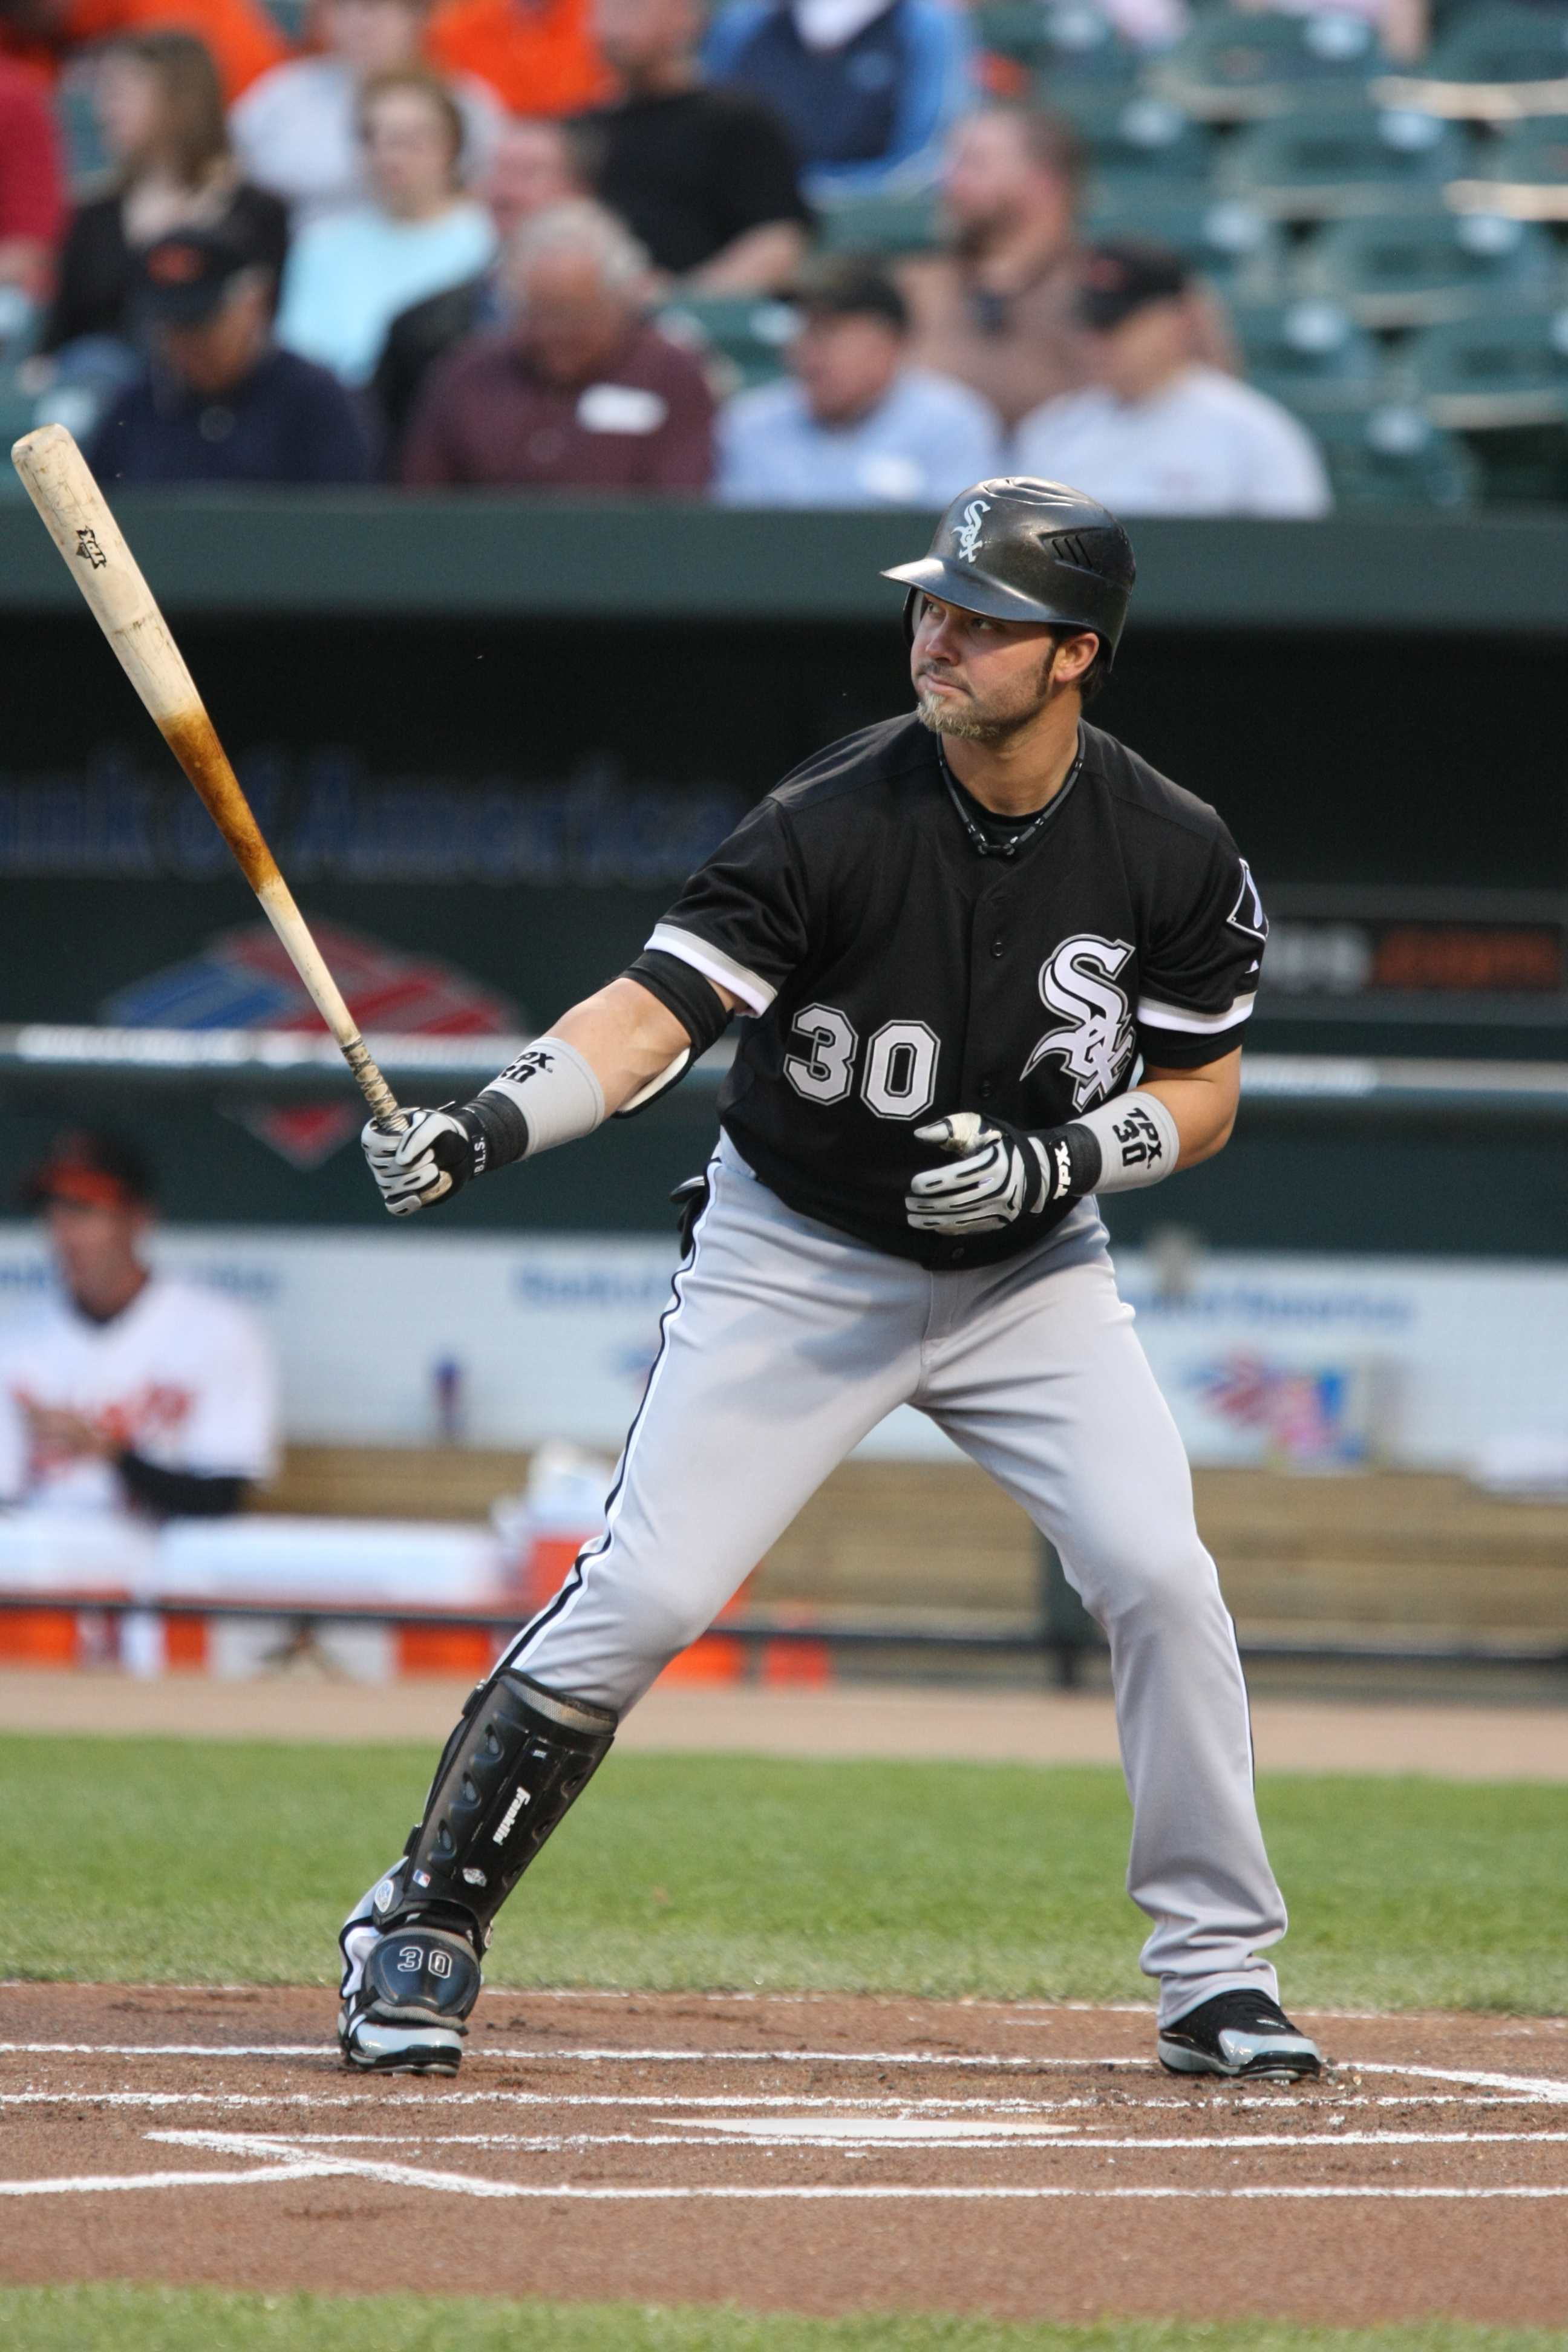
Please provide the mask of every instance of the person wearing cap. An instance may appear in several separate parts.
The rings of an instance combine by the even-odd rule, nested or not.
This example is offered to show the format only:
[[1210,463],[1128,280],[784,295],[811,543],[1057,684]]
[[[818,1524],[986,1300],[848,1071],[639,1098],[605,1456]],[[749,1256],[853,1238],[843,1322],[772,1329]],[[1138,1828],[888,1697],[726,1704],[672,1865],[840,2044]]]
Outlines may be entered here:
[[409,1216],[660,1097],[742,1016],[709,1169],[682,1189],[689,1223],[657,1357],[616,1473],[605,1528],[468,1703],[408,1845],[347,1916],[340,2035],[347,2063],[364,2070],[455,2073],[495,1915],[667,1663],[705,1630],[826,1477],[889,1412],[912,1405],[962,1448],[1031,1517],[1105,1634],[1134,1826],[1127,1886],[1152,1923],[1141,1965],[1160,1984],[1157,2054],[1175,2073],[1288,2081],[1320,2072],[1320,2052],[1281,2010],[1268,1952],[1287,1923],[1256,1813],[1247,1704],[1234,1629],[1196,1525],[1184,1446],[1121,1302],[1096,1199],[1142,1191],[1215,1155],[1229,1139],[1268,925],[1250,875],[1220,816],[1084,715],[1116,656],[1136,572],[1127,530],[1102,505],[1063,482],[1007,475],[972,481],[949,506],[927,555],[899,566],[914,706],[825,747],[763,798],[691,877],[625,974],[572,1007],[470,1103],[409,1110],[400,1136],[367,1125],[362,1145],[387,1209]]
[[214,1292],[150,1268],[145,1251],[154,1213],[150,1174],[139,1153],[114,1136],[89,1131],[61,1136],[20,1187],[23,1202],[41,1215],[58,1279],[54,1294],[0,1326],[0,1502],[14,1509],[164,1518],[228,1515],[240,1508],[249,1487],[276,1468],[277,1410],[270,1357],[248,1315]]
[[812,507],[938,506],[965,483],[996,469],[1001,455],[1001,423],[986,402],[963,383],[908,362],[908,313],[899,289],[877,261],[844,255],[818,262],[803,274],[796,292],[799,323],[789,350],[791,381],[759,386],[731,398],[721,418],[719,496],[731,505]]
[[219,232],[191,231],[159,239],[142,257],[140,310],[152,356],[148,373],[120,394],[92,439],[90,459],[105,481],[150,484],[213,481],[329,484],[364,481],[372,470],[368,436],[349,395],[328,371],[277,346],[272,334],[274,275]]
[[1333,501],[1322,458],[1312,437],[1281,404],[1201,360],[1206,311],[1188,271],[1177,254],[1157,244],[1124,239],[1094,247],[1082,257],[1078,304],[1089,383],[1036,407],[1018,425],[1014,458],[1022,468],[1071,478],[1123,513],[1154,516],[1313,518],[1328,513]]

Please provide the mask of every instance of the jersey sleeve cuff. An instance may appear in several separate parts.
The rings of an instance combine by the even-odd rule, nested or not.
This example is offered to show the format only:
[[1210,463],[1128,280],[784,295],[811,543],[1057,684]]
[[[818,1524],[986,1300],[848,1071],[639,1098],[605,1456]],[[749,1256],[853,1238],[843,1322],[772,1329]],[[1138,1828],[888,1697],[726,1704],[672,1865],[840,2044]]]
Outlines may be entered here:
[[1197,1037],[1211,1037],[1238,1027],[1249,1018],[1255,1003],[1254,993],[1237,994],[1226,1008],[1211,1012],[1192,1009],[1152,995],[1140,998],[1135,1011],[1138,1026]]
[[1157,1068],[1196,1069],[1223,1058],[1241,1046],[1245,1039],[1245,1024],[1235,1024],[1227,1030],[1208,1034],[1184,1034],[1140,1022],[1138,1025],[1138,1044],[1144,1065]]
[[647,950],[663,952],[683,961],[711,982],[727,989],[754,1014],[765,1013],[776,997],[777,989],[711,943],[670,923],[657,924],[646,945]]

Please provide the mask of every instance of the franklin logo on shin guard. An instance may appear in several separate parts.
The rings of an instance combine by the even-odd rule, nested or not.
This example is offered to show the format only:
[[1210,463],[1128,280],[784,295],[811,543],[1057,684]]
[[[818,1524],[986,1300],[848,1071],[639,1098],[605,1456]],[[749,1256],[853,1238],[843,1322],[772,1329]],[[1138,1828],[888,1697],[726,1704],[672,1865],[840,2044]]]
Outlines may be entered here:
[[[493,1834],[493,1843],[502,1845],[509,1836],[521,1811],[531,1801],[530,1792],[519,1788],[502,1819]],[[471,1881],[474,1874],[465,1869],[464,1877]]]

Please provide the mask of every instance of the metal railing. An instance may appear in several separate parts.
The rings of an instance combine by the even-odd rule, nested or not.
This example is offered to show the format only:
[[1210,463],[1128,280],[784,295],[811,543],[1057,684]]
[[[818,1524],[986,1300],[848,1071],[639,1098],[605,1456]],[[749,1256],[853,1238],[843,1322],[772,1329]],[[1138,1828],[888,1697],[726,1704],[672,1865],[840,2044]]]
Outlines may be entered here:
[[[795,1608],[776,1612],[753,1610],[720,1617],[709,1632],[740,1643],[756,1659],[772,1644],[858,1654],[900,1652],[1037,1658],[1057,1688],[1076,1687],[1090,1657],[1106,1654],[1105,1638],[1067,1580],[1052,1547],[1040,1545],[1041,1611],[1034,1621],[978,1624],[919,1622],[890,1617],[872,1622],[809,1616]],[[113,1620],[150,1616],[163,1620],[269,1622],[286,1628],[279,1647],[286,1652],[306,1649],[315,1633],[331,1628],[484,1633],[502,1647],[527,1620],[520,1610],[470,1611],[262,1600],[146,1597],[61,1590],[0,1592],[0,1612],[79,1614]],[[1251,1639],[1242,1633],[1237,1645],[1247,1664],[1532,1668],[1568,1674],[1568,1647],[1557,1643],[1418,1641],[1408,1637]]]

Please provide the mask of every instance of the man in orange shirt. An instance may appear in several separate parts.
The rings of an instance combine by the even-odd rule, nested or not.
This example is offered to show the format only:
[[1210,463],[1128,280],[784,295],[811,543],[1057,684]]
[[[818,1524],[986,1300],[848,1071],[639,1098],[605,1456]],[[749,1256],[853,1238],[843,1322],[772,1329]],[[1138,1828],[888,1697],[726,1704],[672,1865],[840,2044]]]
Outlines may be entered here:
[[201,39],[212,53],[228,104],[264,71],[280,62],[288,53],[287,43],[259,0],[0,0],[0,53],[31,64],[51,80],[68,51],[122,35],[157,29],[186,30]]
[[447,0],[433,18],[426,44],[428,56],[449,71],[467,71],[489,83],[510,111],[532,117],[570,115],[606,100],[613,94],[613,82],[589,36],[587,0]]

